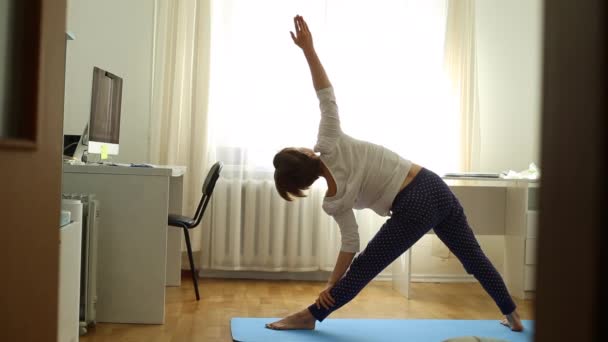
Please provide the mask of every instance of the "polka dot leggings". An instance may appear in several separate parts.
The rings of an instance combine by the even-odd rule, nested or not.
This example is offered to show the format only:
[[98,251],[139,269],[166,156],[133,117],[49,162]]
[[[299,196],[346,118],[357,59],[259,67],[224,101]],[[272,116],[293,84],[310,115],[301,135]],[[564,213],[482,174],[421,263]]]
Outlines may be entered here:
[[459,259],[468,273],[472,273],[496,303],[503,314],[511,314],[516,308],[500,275],[482,251],[467,221],[462,207],[445,182],[433,172],[423,168],[412,182],[397,195],[392,205],[392,215],[368,244],[366,248],[355,258],[343,278],[329,291],[337,303],[328,310],[311,305],[308,309],[318,321],[323,321],[328,315],[353,299],[370,281],[432,228],[436,234]]

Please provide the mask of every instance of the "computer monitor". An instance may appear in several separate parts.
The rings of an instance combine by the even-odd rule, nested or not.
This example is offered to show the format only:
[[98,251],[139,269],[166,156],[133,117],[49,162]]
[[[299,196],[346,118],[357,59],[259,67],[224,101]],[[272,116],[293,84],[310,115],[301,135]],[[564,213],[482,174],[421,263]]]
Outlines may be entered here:
[[94,66],[93,75],[91,106],[90,117],[88,127],[88,153],[95,153],[105,155],[117,155],[119,151],[120,123],[121,111],[122,87],[122,78]]
[[74,156],[77,149],[79,143],[81,139],[81,135],[64,135],[63,154],[64,157],[70,157]]

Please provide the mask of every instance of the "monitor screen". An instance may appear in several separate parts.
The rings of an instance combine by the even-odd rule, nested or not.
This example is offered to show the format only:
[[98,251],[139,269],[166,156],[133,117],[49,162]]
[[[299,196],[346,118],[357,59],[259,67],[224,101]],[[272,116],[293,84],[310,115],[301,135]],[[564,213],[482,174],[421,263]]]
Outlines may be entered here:
[[65,156],[71,157],[75,155],[76,150],[81,138],[81,135],[64,135],[63,154]]
[[103,153],[104,148],[106,154],[117,155],[119,143],[122,90],[122,78],[108,72],[99,68],[95,67],[93,73],[93,79],[91,109],[89,124],[88,153]]

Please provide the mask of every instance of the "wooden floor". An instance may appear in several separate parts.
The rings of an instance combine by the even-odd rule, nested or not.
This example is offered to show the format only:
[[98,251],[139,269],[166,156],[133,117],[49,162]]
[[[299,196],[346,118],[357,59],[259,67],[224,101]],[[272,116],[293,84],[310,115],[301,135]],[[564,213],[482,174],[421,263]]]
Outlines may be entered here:
[[[81,337],[82,342],[132,342],[231,341],[229,322],[231,317],[281,317],[303,308],[313,301],[324,285],[319,282],[243,280],[227,279],[201,279],[199,284],[201,292],[201,300],[196,302],[191,280],[183,276],[181,288],[167,288],[166,301],[166,321],[164,325],[99,324],[85,336]],[[411,299],[407,300],[391,289],[390,282],[373,282],[360,293],[352,302],[333,314],[329,318],[417,318],[448,319],[501,319],[499,311],[491,299],[477,283],[440,284],[430,283],[412,283]],[[517,301],[519,312],[523,319],[533,319],[533,301]]]

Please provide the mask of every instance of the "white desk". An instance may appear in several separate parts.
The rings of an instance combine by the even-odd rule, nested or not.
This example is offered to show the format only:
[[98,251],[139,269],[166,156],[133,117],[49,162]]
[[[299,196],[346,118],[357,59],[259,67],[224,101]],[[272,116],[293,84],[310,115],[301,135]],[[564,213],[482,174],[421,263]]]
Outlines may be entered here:
[[181,245],[182,233],[179,229],[167,229],[167,220],[169,211],[177,213],[182,212],[183,172],[174,173],[169,168],[146,168],[88,165],[63,165],[62,193],[93,193],[100,202],[100,215],[98,231],[98,285],[97,322],[164,324],[165,285],[179,285],[181,266]]
[[[531,298],[534,294],[535,256],[537,231],[536,226],[537,198],[539,183],[525,180],[444,178],[463,206],[468,222],[476,235],[505,235],[504,266],[504,280],[512,296],[523,299]],[[393,263],[393,288],[409,298],[409,291],[411,271],[411,248]]]

